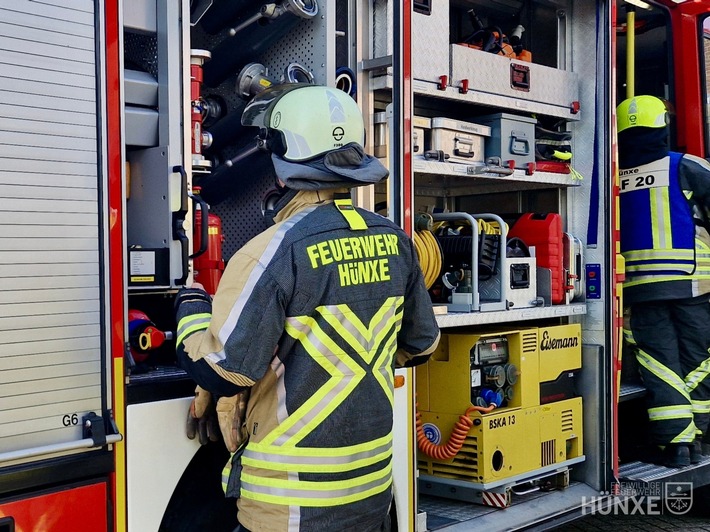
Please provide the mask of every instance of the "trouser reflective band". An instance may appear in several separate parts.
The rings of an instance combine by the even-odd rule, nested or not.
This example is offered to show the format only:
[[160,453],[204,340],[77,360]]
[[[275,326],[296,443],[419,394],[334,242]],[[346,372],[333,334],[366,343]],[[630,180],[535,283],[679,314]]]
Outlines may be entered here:
[[642,366],[666,384],[677,391],[690,402],[690,396],[686,388],[685,382],[672,370],[654,359],[644,351],[639,349],[637,353],[637,359]]
[[651,408],[648,409],[649,421],[655,421],[673,419],[693,419],[693,414],[690,405],[676,405],[672,406],[667,406]]
[[710,400],[702,400],[692,399],[692,407],[694,415],[694,419],[697,431],[696,430],[696,435],[701,435],[707,432],[710,421]]
[[678,435],[672,439],[670,443],[692,443],[695,439],[697,430],[694,422],[692,420],[689,425]]
[[392,469],[390,462],[382,469],[369,474],[347,480],[329,481],[296,481],[278,478],[262,477],[242,472],[241,481],[241,497],[278,505],[313,507],[325,507],[342,505],[360,501],[383,492],[391,487],[392,479],[391,473]]
[[624,339],[627,342],[631,345],[636,345],[632,332],[630,329],[624,328],[623,330],[622,328]]
[[692,371],[687,375],[685,380],[688,391],[692,391],[700,384],[701,384],[710,372],[710,358],[703,361],[697,368]]
[[701,401],[699,400],[692,400],[692,410],[694,414],[710,414],[710,401],[706,400]]
[[674,405],[670,406],[658,407],[648,409],[649,421],[660,421],[686,419],[690,420],[689,424],[677,436],[672,439],[670,443],[689,443],[695,440],[696,434],[696,427],[693,418],[693,414],[690,405]]
[[[668,391],[658,388],[655,394],[657,400],[665,401],[671,398],[668,392],[678,394],[687,400],[687,404],[677,405],[662,405],[648,409],[649,419],[653,422],[652,431],[658,435],[664,434],[663,439],[669,443],[691,443],[695,438],[696,427],[693,418],[690,396],[682,379],[672,370],[659,362],[642,350],[638,349],[637,358],[643,370],[648,372],[660,381],[659,385],[667,387]],[[686,425],[685,419],[690,420]]]

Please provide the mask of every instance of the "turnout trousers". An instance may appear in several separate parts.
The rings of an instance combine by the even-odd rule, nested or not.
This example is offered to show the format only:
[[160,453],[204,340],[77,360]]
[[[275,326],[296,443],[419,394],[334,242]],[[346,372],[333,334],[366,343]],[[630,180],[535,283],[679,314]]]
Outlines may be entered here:
[[653,443],[661,445],[672,443],[691,443],[707,431],[710,420],[710,360],[710,303],[707,295],[688,299],[656,301],[631,305],[629,327],[624,331],[626,340],[634,346],[641,376],[647,389],[647,402],[651,437]]

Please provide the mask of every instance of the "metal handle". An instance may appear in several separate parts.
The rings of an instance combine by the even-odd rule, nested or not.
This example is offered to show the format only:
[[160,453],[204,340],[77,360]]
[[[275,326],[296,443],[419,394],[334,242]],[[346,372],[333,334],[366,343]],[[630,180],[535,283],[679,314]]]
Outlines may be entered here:
[[209,229],[208,225],[209,217],[209,206],[203,199],[196,195],[189,194],[190,199],[200,206],[201,226],[201,230],[200,234],[201,238],[199,250],[190,255],[189,258],[193,259],[201,255],[206,252],[208,247]]
[[[459,157],[470,158],[474,158],[473,144],[473,140],[469,138],[465,137],[455,137],[454,142],[454,155]],[[466,146],[469,148],[465,151],[461,151],[458,146],[460,145]]]
[[517,155],[530,155],[530,144],[524,132],[516,131],[512,131],[511,133],[510,152]]
[[[85,439],[55,444],[20,450],[0,453],[0,463],[22,459],[68,451],[95,447],[94,439],[90,438]],[[110,444],[122,441],[123,438],[121,434],[106,435],[106,444]]]

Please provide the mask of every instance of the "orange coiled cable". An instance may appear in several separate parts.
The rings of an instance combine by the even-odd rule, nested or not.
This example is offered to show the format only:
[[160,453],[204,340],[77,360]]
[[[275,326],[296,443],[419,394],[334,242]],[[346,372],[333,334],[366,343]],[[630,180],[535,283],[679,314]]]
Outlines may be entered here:
[[416,411],[416,430],[418,449],[429,457],[439,460],[446,460],[454,457],[461,449],[468,433],[473,425],[473,420],[468,415],[473,411],[478,411],[484,413],[490,413],[495,407],[494,403],[487,407],[473,406],[469,407],[464,414],[459,416],[459,420],[455,424],[451,434],[448,440],[445,444],[436,444],[430,441],[424,433],[420,412]]

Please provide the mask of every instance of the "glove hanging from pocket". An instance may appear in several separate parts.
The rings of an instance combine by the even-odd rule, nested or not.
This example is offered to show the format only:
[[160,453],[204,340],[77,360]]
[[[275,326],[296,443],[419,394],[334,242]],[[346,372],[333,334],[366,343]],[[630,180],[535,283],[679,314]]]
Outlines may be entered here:
[[250,393],[250,389],[248,388],[231,397],[221,397],[217,403],[216,410],[219,426],[225,445],[232,454],[247,440],[248,436],[246,425],[246,410]]
[[215,442],[219,440],[219,427],[213,399],[211,393],[198,386],[195,388],[195,396],[192,401],[189,408],[186,423],[186,434],[189,439],[194,439],[197,434],[200,445],[205,445],[209,442]]

